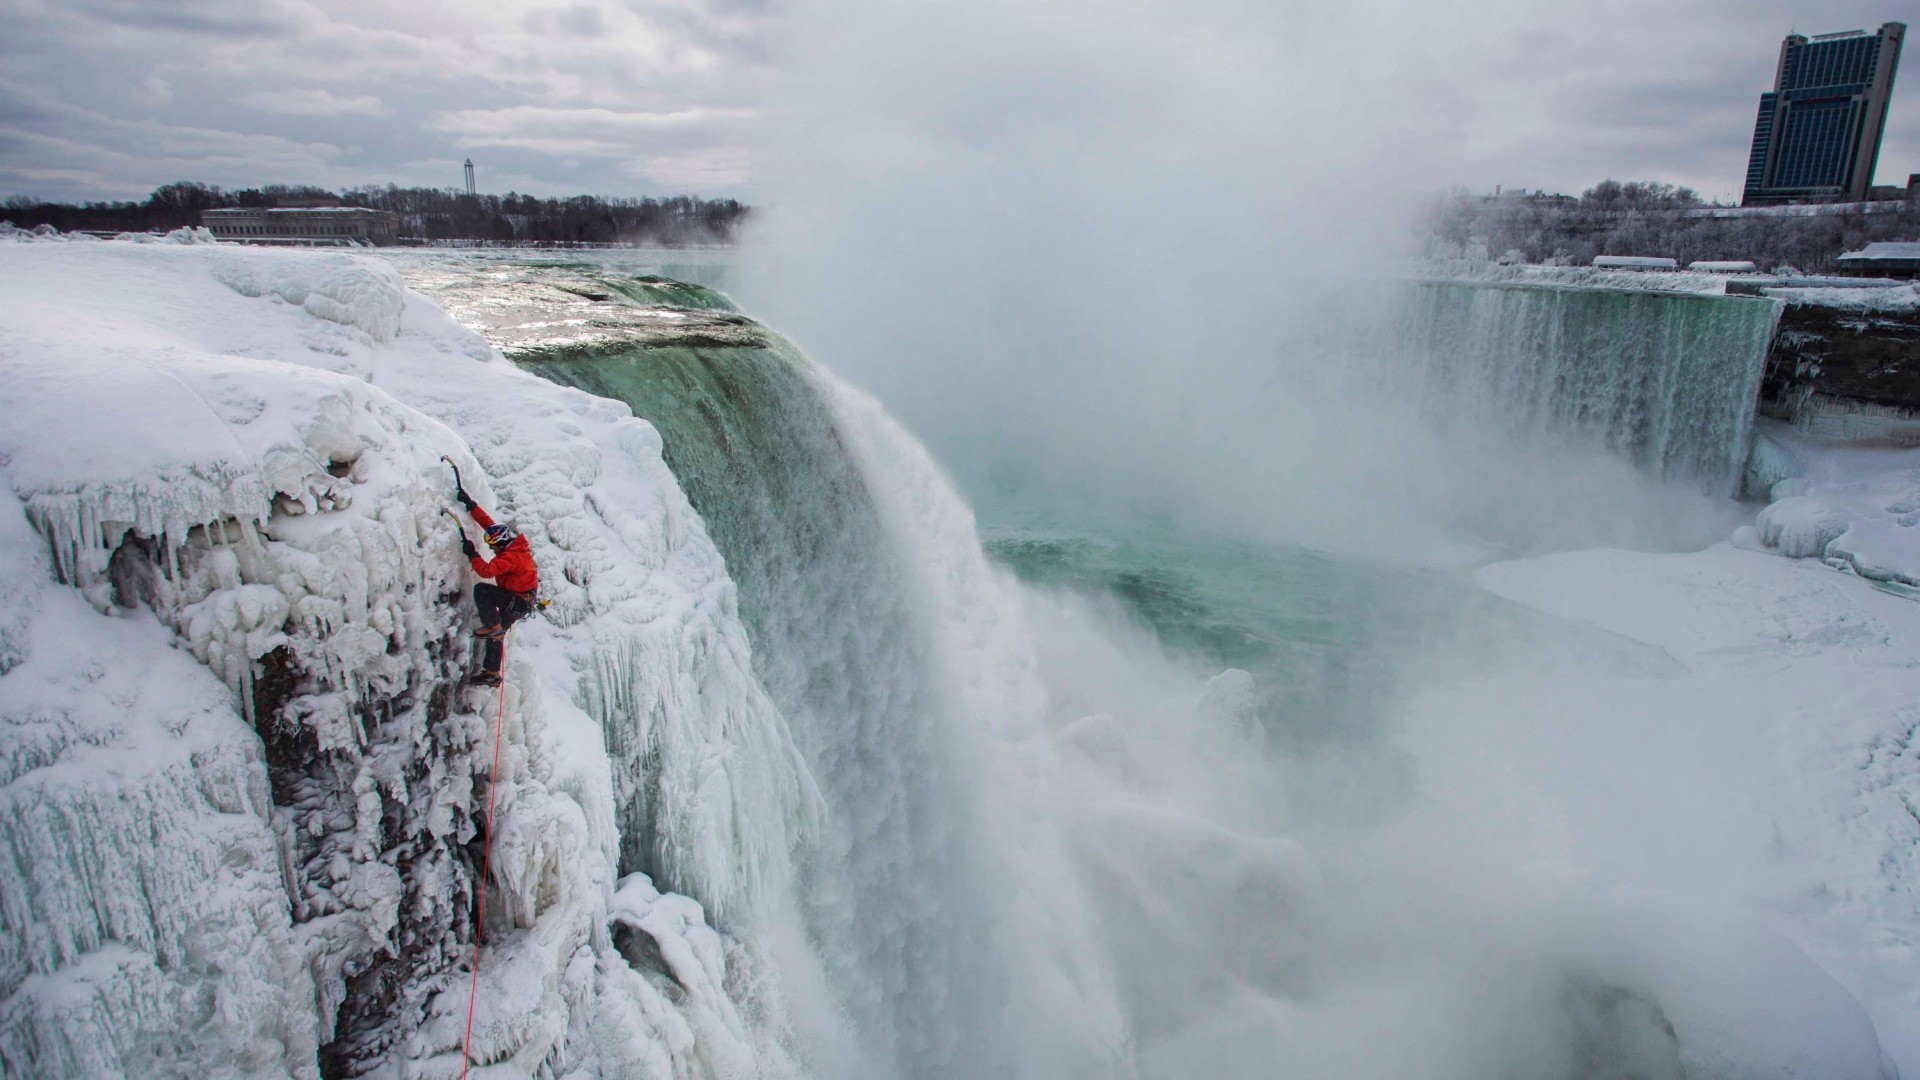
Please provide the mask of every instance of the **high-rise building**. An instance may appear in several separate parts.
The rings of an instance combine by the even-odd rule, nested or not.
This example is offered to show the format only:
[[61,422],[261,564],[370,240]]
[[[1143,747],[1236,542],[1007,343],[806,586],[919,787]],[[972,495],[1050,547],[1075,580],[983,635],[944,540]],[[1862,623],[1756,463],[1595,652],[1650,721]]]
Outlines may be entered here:
[[1809,37],[1792,33],[1783,40],[1773,91],[1761,95],[1744,189],[1743,205],[1829,199],[1864,200],[1872,183],[1905,28],[1904,23],[1888,22],[1875,33],[1852,31]]
[[477,194],[476,187],[475,168],[471,158],[467,158],[464,163],[465,192],[469,197]]

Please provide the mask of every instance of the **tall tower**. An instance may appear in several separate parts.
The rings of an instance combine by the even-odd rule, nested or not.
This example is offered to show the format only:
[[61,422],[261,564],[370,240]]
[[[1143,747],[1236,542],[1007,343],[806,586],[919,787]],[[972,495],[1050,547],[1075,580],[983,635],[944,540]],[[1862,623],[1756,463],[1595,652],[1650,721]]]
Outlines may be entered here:
[[1742,203],[1752,205],[1822,199],[1864,200],[1872,183],[1906,24],[1889,21],[1875,33],[1848,31],[1811,37],[1793,34],[1783,39],[1773,91],[1761,94]]
[[466,194],[470,196],[477,195],[475,176],[475,168],[471,158],[467,158],[464,163],[464,171]]

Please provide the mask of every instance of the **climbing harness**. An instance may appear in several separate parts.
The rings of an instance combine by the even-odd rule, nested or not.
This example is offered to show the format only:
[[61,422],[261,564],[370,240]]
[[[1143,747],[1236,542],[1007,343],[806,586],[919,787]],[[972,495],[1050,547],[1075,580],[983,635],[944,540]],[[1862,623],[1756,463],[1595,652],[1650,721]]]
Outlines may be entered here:
[[[495,811],[495,798],[499,785],[500,749],[504,724],[505,678],[500,681],[498,705],[496,712],[492,771],[489,778],[489,793],[486,841],[483,848],[482,872],[477,884],[475,941],[469,1002],[463,1046],[462,1080],[467,1080],[471,1063],[471,1036],[477,998],[477,986],[484,921],[484,902],[490,866],[491,843],[496,830]],[[504,670],[504,645],[502,672]]]

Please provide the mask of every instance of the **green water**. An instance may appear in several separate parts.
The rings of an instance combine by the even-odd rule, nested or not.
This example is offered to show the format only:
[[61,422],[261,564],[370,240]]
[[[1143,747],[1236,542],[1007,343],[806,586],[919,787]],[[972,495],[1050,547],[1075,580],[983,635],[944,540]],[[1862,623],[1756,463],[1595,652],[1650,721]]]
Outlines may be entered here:
[[1480,588],[1467,570],[1434,570],[1369,562],[1296,547],[1251,544],[1157,528],[1087,530],[982,522],[981,536],[989,554],[1031,585],[1109,598],[1198,679],[1235,667],[1254,675],[1262,725],[1276,750],[1315,751],[1387,736],[1410,695],[1439,683],[1523,665],[1532,670],[1568,670],[1586,666],[1600,656],[1658,669],[1661,663],[1609,634],[1568,624],[1503,600]]
[[805,660],[789,665],[784,644],[808,640],[809,605],[860,592],[859,606],[876,624],[876,633],[896,633],[899,614],[879,598],[892,589],[897,573],[886,559],[881,527],[863,482],[842,449],[829,411],[805,376],[805,360],[786,342],[771,338],[765,345],[748,347],[649,346],[585,357],[564,353],[549,359],[525,357],[521,364],[544,378],[627,404],[662,433],[664,458],[706,524],[738,587],[740,607],[756,649],[756,663],[770,691],[789,711],[799,706],[821,674],[805,670]]
[[736,306],[722,294],[699,284],[693,284],[658,275],[637,275],[607,279],[618,291],[644,306],[654,306],[685,310],[737,311]]

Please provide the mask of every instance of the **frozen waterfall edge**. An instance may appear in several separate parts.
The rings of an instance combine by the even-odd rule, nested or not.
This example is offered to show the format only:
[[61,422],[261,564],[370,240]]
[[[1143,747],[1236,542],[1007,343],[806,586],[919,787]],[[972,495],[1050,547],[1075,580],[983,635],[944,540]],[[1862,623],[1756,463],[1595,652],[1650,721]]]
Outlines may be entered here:
[[[528,1076],[546,1067],[794,1074],[779,997],[751,936],[811,827],[813,791],[780,717],[754,681],[726,570],[658,455],[658,435],[623,409],[521,375],[371,259],[305,253],[39,245],[2,251],[21,287],[0,304],[8,376],[0,404],[9,421],[0,467],[21,502],[4,509],[35,556],[9,567],[0,636],[9,764],[0,799],[22,814],[7,830],[30,877],[6,886],[7,955],[0,957],[0,1051],[10,1075],[203,1075],[224,1070],[349,1076],[406,1062],[418,1075],[456,1074],[473,882],[471,798],[488,780],[470,753],[494,717],[454,690],[468,628],[437,456],[450,453],[523,530],[559,580],[551,619],[516,632],[475,1056]],[[621,868],[623,792],[639,789],[652,814],[637,876]],[[196,1037],[208,1024],[244,1025],[232,1039]],[[609,717],[632,727],[623,742],[602,731]],[[124,816],[134,804],[158,808],[148,821]]]

